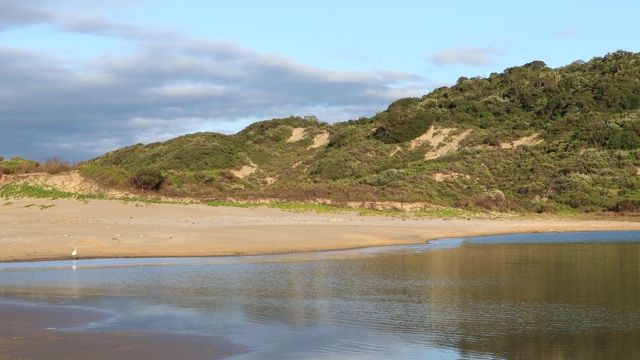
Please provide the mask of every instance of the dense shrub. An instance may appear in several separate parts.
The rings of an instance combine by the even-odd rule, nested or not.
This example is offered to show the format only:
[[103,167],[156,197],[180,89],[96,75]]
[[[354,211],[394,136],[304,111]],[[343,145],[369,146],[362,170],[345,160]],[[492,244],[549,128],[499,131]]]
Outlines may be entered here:
[[383,186],[401,178],[405,175],[405,171],[396,169],[388,169],[378,174],[372,175],[367,177],[362,180],[362,182],[368,185],[377,186]]
[[134,173],[129,179],[129,183],[136,188],[144,190],[159,190],[164,180],[164,177],[160,171],[156,168],[146,167],[147,168],[142,168]]
[[626,213],[636,213],[640,212],[640,200],[630,200],[626,199],[628,200],[622,200],[618,202],[615,206],[613,210],[617,212]]
[[70,171],[73,167],[68,161],[62,160],[56,157],[53,158],[49,158],[45,160],[44,167],[44,171],[50,174],[55,174]]
[[327,124],[322,122],[321,122],[314,116],[305,116],[304,118],[295,116],[291,116],[287,118],[267,120],[254,123],[248,126],[238,133],[238,136],[243,137],[255,138],[272,130],[280,127],[281,128],[285,127],[294,128],[298,127],[302,128],[319,127]]
[[84,176],[95,181],[102,186],[116,188],[124,188],[130,185],[129,179],[132,175],[125,170],[116,166],[99,166],[92,163],[80,165],[79,168],[80,173]]
[[385,112],[378,114],[375,118],[382,124],[373,133],[372,137],[387,144],[401,143],[412,140],[425,133],[431,126],[434,122],[434,117],[427,111],[420,106],[420,99],[416,98],[405,98],[392,103]]
[[43,171],[40,163],[35,161],[25,159],[17,157],[15,157],[8,160],[4,159],[2,162],[2,174],[23,174],[30,173],[39,172]]

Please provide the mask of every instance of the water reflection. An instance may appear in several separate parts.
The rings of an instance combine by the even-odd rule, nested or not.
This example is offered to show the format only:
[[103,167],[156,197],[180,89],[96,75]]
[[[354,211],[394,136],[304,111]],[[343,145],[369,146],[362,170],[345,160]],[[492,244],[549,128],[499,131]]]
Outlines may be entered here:
[[94,325],[93,330],[167,331],[203,334],[226,334],[259,350],[238,359],[281,358],[347,358],[364,356],[368,358],[516,358],[529,359],[552,358],[632,358],[640,352],[640,237],[638,233],[545,234],[521,236],[456,239],[420,246],[334,253],[229,259],[171,259],[77,262],[75,271],[65,264],[0,266],[0,294],[5,299],[25,299],[106,309],[121,315],[107,323]]

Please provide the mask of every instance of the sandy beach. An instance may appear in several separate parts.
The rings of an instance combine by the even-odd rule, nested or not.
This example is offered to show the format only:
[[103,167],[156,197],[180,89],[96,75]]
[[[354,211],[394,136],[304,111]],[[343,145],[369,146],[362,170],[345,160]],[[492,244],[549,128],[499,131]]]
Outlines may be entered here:
[[423,243],[431,239],[513,233],[583,231],[640,230],[640,222],[604,220],[592,221],[564,220],[542,218],[519,218],[477,219],[407,218],[380,216],[364,216],[351,212],[320,214],[312,212],[296,212],[267,208],[214,207],[201,205],[127,203],[105,200],[94,200],[86,202],[75,200],[20,199],[3,201],[0,205],[0,262],[69,259],[73,250],[77,248],[77,258],[197,256],[234,256],[349,249],[364,247]]

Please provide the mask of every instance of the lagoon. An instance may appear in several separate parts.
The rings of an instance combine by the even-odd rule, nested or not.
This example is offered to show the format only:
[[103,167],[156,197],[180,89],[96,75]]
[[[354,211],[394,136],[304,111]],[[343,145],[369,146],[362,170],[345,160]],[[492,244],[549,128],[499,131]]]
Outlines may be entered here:
[[[224,258],[177,258],[85,260],[0,264],[0,310],[19,307],[72,313],[91,312],[100,316],[73,324],[47,323],[45,330],[51,333],[78,334],[129,334],[174,335],[179,339],[196,338],[229,348],[239,347],[226,355],[214,354],[209,358],[256,359],[524,359],[635,359],[640,353],[640,232],[586,232],[578,233],[525,234],[439,240],[416,246],[386,247],[334,252]],[[113,356],[128,357],[125,350]],[[229,343],[220,345],[221,337]]]

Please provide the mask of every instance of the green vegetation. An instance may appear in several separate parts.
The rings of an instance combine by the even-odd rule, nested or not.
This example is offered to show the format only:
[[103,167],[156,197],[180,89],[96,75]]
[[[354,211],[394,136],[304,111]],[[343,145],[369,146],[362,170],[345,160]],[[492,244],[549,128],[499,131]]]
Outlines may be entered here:
[[94,164],[84,164],[79,167],[80,173],[86,177],[93,180],[102,185],[108,188],[126,189],[129,185],[129,179],[131,174],[123,169],[115,167],[102,166],[98,166]]
[[24,159],[17,157],[7,160],[1,157],[0,158],[0,175],[23,174],[41,172],[52,174],[54,174],[71,170],[76,165],[72,165],[58,158],[49,158],[43,163]]
[[416,98],[405,98],[392,103],[385,112],[376,115],[373,120],[381,124],[372,135],[376,139],[388,144],[401,143],[411,140],[423,134],[433,125],[435,118],[433,113],[427,111],[424,107],[420,106],[420,99]]
[[9,183],[11,184],[6,184],[0,187],[0,198],[7,199],[33,198],[36,199],[49,199],[53,200],[58,199],[75,199],[85,201],[92,199],[103,199],[104,197],[95,195],[81,194],[62,191],[45,186],[32,185],[25,183]]
[[417,216],[426,217],[449,218],[462,218],[468,216],[463,212],[456,209],[441,209],[439,210],[422,210],[414,211],[413,214]]
[[154,190],[158,190],[164,180],[164,176],[162,174],[158,169],[150,167],[143,167],[134,172],[129,179],[130,184],[139,189],[152,191]]
[[[81,173],[107,187],[177,197],[197,198],[212,205],[231,202],[254,203],[270,198],[274,204],[310,204],[326,198],[337,207],[384,201],[397,204],[420,203],[456,210],[427,210],[414,212],[426,216],[459,217],[468,212],[505,211],[511,212],[569,214],[610,211],[636,214],[640,207],[640,54],[618,51],[586,61],[579,61],[553,70],[539,60],[482,78],[460,78],[455,85],[441,88],[419,98],[400,99],[375,116],[331,124],[322,123],[314,117],[293,117],[258,122],[234,135],[199,133],[181,136],[165,142],[125,147],[78,166]],[[14,174],[46,167],[23,159],[0,160],[1,173]],[[27,189],[7,190],[4,186],[1,193],[16,191],[27,195]],[[309,210],[310,205],[296,205]]]
[[279,202],[269,202],[265,203],[251,202],[242,202],[220,201],[210,201],[205,204],[213,207],[224,206],[228,206],[244,208],[249,208],[264,207],[273,208],[298,212],[305,212],[334,213],[342,211],[345,209],[334,206],[322,204],[309,204],[301,203]]
[[42,171],[42,167],[39,162],[23,159],[18,157],[14,157],[14,158],[7,160],[3,158],[0,159],[0,175],[21,174]]

